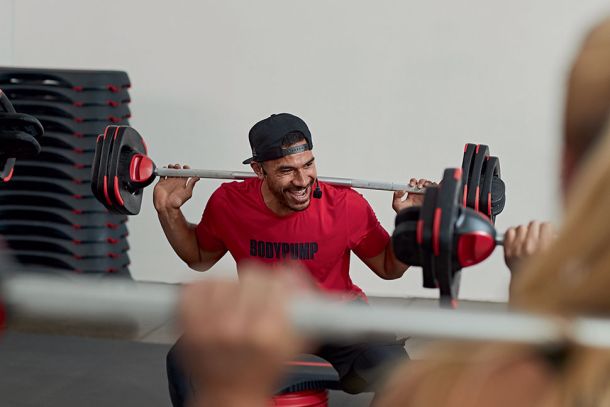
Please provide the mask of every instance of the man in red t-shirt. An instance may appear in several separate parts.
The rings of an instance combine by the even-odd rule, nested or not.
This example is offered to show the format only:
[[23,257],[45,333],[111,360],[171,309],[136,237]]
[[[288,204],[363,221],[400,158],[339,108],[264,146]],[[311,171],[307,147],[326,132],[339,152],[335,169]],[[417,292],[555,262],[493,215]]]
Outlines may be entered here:
[[[350,253],[354,252],[371,270],[384,279],[398,279],[409,267],[399,262],[394,255],[389,235],[380,224],[368,202],[351,188],[334,186],[318,182],[311,135],[306,123],[294,115],[283,113],[274,115],[255,124],[248,134],[253,156],[243,163],[250,164],[258,177],[246,181],[225,183],[214,192],[208,202],[199,225],[188,224],[179,208],[190,198],[197,179],[161,179],[155,188],[154,202],[163,229],[171,245],[181,259],[194,269],[202,271],[208,270],[228,252],[233,256],[239,269],[243,262],[255,260],[271,265],[288,260],[299,261],[322,290],[343,296],[345,300],[367,301],[363,291],[352,282],[349,273]],[[407,357],[403,342],[392,339],[384,342],[349,344],[328,344],[321,346],[316,353],[330,362],[338,372],[344,390],[353,393],[372,390],[379,379],[379,368]],[[176,345],[168,356],[168,374],[173,406],[183,405],[189,388],[176,359]],[[395,211],[421,203],[421,196],[405,196],[405,191],[396,191],[392,204]],[[410,184],[426,187],[430,181],[411,179]]]

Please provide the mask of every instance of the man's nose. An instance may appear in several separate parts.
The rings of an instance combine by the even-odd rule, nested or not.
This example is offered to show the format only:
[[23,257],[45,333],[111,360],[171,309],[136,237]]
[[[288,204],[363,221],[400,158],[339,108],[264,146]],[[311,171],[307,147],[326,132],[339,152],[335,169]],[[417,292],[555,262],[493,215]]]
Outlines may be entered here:
[[293,179],[293,184],[300,187],[304,187],[308,186],[309,182],[308,176],[306,175],[304,171],[300,170],[297,170]]

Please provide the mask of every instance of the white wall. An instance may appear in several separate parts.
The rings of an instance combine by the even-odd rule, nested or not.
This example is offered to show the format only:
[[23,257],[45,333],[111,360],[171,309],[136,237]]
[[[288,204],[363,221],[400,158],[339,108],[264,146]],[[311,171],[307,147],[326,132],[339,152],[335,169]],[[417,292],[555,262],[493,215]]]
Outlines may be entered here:
[[13,25],[14,13],[14,0],[0,0],[0,64],[13,64],[13,44],[14,40],[13,37],[14,29]]
[[[254,122],[274,112],[287,111],[303,116],[313,131],[320,174],[400,181],[416,176],[438,179],[444,167],[460,165],[464,142],[486,143],[501,158],[503,175],[508,187],[507,208],[497,222],[500,229],[532,219],[557,218],[556,167],[565,70],[584,29],[610,9],[600,0],[516,0],[511,2],[495,0],[420,1],[390,0],[366,1],[343,0],[327,1],[246,0],[151,2],[128,0],[85,1],[81,0],[19,0],[15,5],[14,36],[14,63],[23,66],[126,69],[133,81],[133,125],[145,136],[156,163],[181,162],[204,168],[244,170],[240,163],[248,155],[247,132]],[[142,214],[130,220],[132,271],[137,279],[179,281],[198,277],[179,262],[164,238],[153,211],[149,188]],[[505,300],[508,277],[500,251],[482,265],[464,271],[462,298]],[[381,281],[354,259],[353,278],[371,294],[406,296],[437,296],[435,292],[422,289],[419,269],[399,281]],[[384,225],[391,230],[393,218],[390,193],[364,192]],[[201,181],[192,202],[185,209],[191,221],[197,221],[207,198],[218,182]],[[209,275],[233,274],[233,261],[227,257]]]

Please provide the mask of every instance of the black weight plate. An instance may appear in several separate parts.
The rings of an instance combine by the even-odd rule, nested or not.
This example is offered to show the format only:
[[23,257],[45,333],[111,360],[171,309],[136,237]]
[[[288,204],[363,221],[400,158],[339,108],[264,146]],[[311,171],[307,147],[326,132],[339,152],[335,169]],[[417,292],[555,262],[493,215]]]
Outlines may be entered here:
[[121,255],[117,258],[102,257],[95,259],[78,259],[73,256],[45,252],[23,251],[12,250],[12,254],[16,257],[19,262],[31,265],[37,265],[70,270],[79,270],[83,272],[94,272],[98,273],[111,272],[128,266],[131,263],[127,254]]
[[480,193],[480,184],[482,180],[483,172],[483,167],[489,155],[489,147],[481,144],[476,147],[473,163],[468,179],[468,183],[467,206],[477,211],[481,211],[480,204],[481,204]]
[[87,196],[92,195],[91,190],[90,182],[80,183],[70,181],[40,177],[34,177],[22,176],[15,174],[10,185],[10,189],[14,191],[48,192],[68,195],[73,196]]
[[21,131],[29,134],[35,138],[40,139],[44,133],[43,127],[39,120],[33,116],[23,113],[0,113],[0,129],[5,130]]
[[0,157],[0,180],[3,182],[8,182],[12,177],[16,160],[14,157],[8,158],[4,158]]
[[77,181],[90,182],[91,172],[90,168],[82,168],[82,167],[69,164],[62,164],[49,162],[28,160],[20,160],[15,167],[15,174],[18,175],[44,177]]
[[29,235],[33,234],[67,240],[72,240],[83,243],[98,243],[120,244],[121,241],[127,239],[128,233],[126,224],[121,224],[114,228],[104,227],[87,227],[77,228],[71,225],[67,225],[51,222],[27,220],[0,220],[0,235],[7,234],[11,234],[16,235],[20,234]]
[[14,107],[13,107],[11,102],[5,93],[0,89],[0,112],[5,113],[15,113]]
[[118,203],[122,213],[130,215],[135,215],[139,213],[141,207],[143,195],[143,187],[132,191],[129,187],[129,170],[131,162],[131,158],[136,154],[147,155],[147,149],[141,136],[133,128],[125,126],[120,126],[119,130],[114,139],[111,153],[111,157],[108,163],[108,189],[112,191],[114,198]]
[[128,90],[122,89],[117,92],[111,92],[108,90],[102,90],[76,91],[70,88],[63,88],[40,85],[39,86],[17,85],[10,84],[1,86],[9,99],[15,101],[19,100],[28,101],[43,101],[61,104],[68,104],[76,106],[101,106],[118,107],[131,102]]
[[[73,119],[44,115],[38,115],[36,116],[42,124],[46,131],[50,131],[52,132],[73,134],[79,136],[96,136],[103,133],[104,130],[107,125],[113,123],[100,121],[92,122],[88,122],[76,123]],[[129,120],[125,120],[119,123],[115,123],[118,125],[127,125]]]
[[460,193],[459,201],[461,205],[465,206],[467,205],[468,187],[468,182],[471,170],[474,163],[474,158],[476,149],[476,145],[471,143],[467,143],[464,148],[464,152],[462,164],[462,189]]
[[29,206],[25,207],[13,205],[0,206],[0,217],[4,219],[19,220],[32,220],[44,222],[52,222],[77,227],[115,227],[127,221],[119,215],[111,215],[97,216],[93,214],[79,214],[69,210],[54,208]]
[[[104,204],[105,197],[103,195],[103,190],[104,189],[100,190],[100,183],[98,179],[100,168],[101,155],[103,147],[103,135],[99,135],[96,140],[96,146],[94,155],[94,159],[90,171],[91,189],[93,194],[100,203]],[[108,131],[108,129],[105,130]]]
[[[95,214],[101,216],[108,215],[111,213],[100,203],[95,199],[66,200],[66,196],[61,194],[46,193],[26,191],[0,190],[0,205],[14,205],[25,206],[44,207],[70,210],[77,214]],[[76,207],[74,204],[75,200],[77,203]]]
[[39,160],[53,163],[62,164],[75,165],[79,168],[91,168],[94,158],[94,152],[80,152],[52,147],[47,147],[42,149],[38,157]]
[[51,199],[63,201],[69,207],[78,210],[82,207],[88,208],[92,205],[96,205],[98,201],[92,196],[74,197],[74,196],[56,193],[36,191],[15,191],[8,189],[4,189],[0,188],[0,195],[4,200],[9,199],[14,196],[21,196],[23,200],[27,200],[30,196],[34,203],[37,199]]
[[87,278],[91,280],[118,279],[122,282],[134,282],[129,271],[129,267],[125,267],[118,269],[105,272],[101,272],[93,270],[81,270],[74,269],[56,268],[35,264],[30,265],[26,264],[22,264],[20,267],[24,272],[40,274],[46,276],[53,276],[53,277],[69,279],[73,276],[87,275]]
[[494,218],[503,211],[505,205],[506,199],[505,185],[502,179],[498,177],[494,177],[492,180],[491,197],[492,195],[492,213]]
[[[98,140],[95,155],[96,166],[92,167],[92,179],[96,178],[96,184],[92,186],[95,195],[107,209],[116,213],[122,213],[122,205],[116,200],[113,192],[113,188],[109,171],[109,164],[111,157],[113,147],[116,141],[116,137],[120,128],[117,126],[108,126],[105,130],[104,134]],[[99,157],[99,165],[96,164]]]
[[41,147],[38,141],[31,135],[22,131],[8,130],[2,129],[0,126],[0,156],[16,158],[20,159],[23,158],[31,158],[36,156],[41,152]]
[[500,178],[500,167],[498,158],[489,156],[484,165],[483,172],[484,172],[481,183],[481,190],[480,199],[481,203],[480,208],[480,212],[489,218],[493,222],[495,221],[495,217],[493,211],[492,203],[494,200],[492,196],[492,186],[494,177]]
[[412,207],[401,210],[395,218],[395,228],[392,237],[392,242],[395,255],[397,259],[406,264],[413,266],[422,266],[421,251],[417,242],[417,225],[420,218],[420,207]]
[[458,290],[453,279],[454,272],[453,263],[453,246],[454,230],[458,212],[459,204],[458,200],[462,182],[462,169],[450,168],[444,171],[443,178],[439,188],[434,220],[432,243],[434,256],[434,267],[440,291],[441,306],[446,307],[455,307]]
[[40,139],[40,143],[43,149],[48,147],[69,150],[78,153],[94,153],[95,149],[95,139],[91,137],[83,138],[85,137],[76,137],[68,134],[52,133],[47,133]]
[[[3,182],[7,182],[11,179],[16,161],[15,157],[6,157],[2,156],[4,157],[0,157],[0,180]],[[15,113],[15,110],[7,96],[0,89],[0,113]]]
[[108,90],[112,92],[131,87],[127,73],[119,71],[53,69],[0,67],[0,85],[9,84],[29,85],[70,88],[76,91],[93,90]]
[[75,106],[71,104],[59,104],[54,102],[38,101],[13,101],[13,105],[16,111],[33,115],[53,116],[57,116],[75,120],[76,122],[89,121],[102,121],[119,122],[130,117],[131,113],[128,105],[120,105],[115,107],[107,106],[92,106],[88,107],[82,106]]
[[29,251],[48,252],[69,255],[73,255],[83,259],[105,257],[118,257],[129,249],[126,239],[117,244],[99,243],[86,243],[36,235],[11,235],[3,234],[3,238],[9,248],[13,250],[21,251],[25,252]]
[[423,205],[420,210],[420,218],[418,222],[416,233],[416,239],[419,243],[419,247],[421,251],[423,283],[423,288],[437,288],[438,284],[437,279],[434,273],[434,264],[432,252],[432,245],[433,223],[434,215],[438,193],[438,187],[428,187],[425,192]]

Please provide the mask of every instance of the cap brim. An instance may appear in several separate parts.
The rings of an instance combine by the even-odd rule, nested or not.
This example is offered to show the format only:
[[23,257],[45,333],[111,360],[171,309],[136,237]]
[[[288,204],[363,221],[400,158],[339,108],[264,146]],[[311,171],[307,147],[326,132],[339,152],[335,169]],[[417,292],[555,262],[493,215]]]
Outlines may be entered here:
[[243,161],[242,164],[249,164],[253,162],[254,161],[254,157],[250,157],[252,158],[249,158]]

